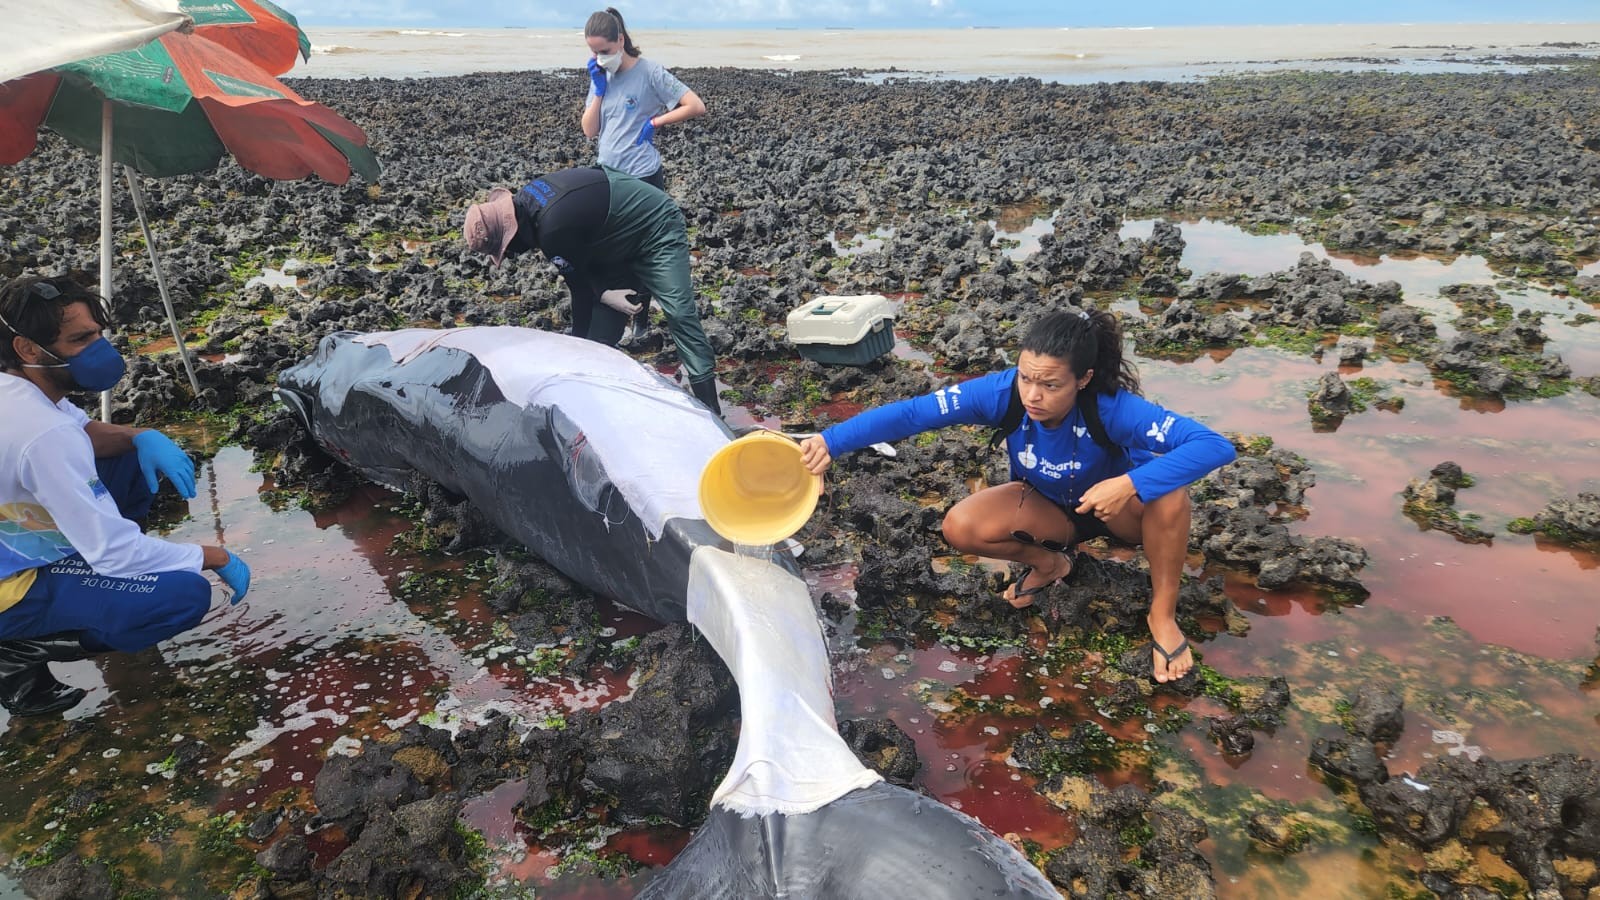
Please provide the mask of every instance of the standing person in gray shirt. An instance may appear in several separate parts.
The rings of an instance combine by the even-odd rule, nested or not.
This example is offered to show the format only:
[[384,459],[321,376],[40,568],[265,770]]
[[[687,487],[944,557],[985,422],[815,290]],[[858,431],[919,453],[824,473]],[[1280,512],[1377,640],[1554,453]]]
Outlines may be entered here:
[[[633,43],[619,11],[610,7],[592,14],[585,25],[585,38],[592,55],[587,64],[591,87],[581,121],[585,137],[598,140],[598,162],[604,167],[631,175],[664,192],[667,182],[660,154],[654,144],[655,130],[706,114],[704,101],[664,67],[644,58]],[[637,283],[618,281],[610,287],[635,289],[638,312],[631,316],[621,346],[635,347],[648,327],[652,295]]]
[[598,140],[598,161],[602,165],[631,175],[665,191],[665,178],[660,155],[653,142],[656,130],[704,115],[707,111],[702,99],[664,67],[642,57],[627,31],[621,15],[614,7],[593,13],[586,22],[585,35],[592,57],[586,65],[592,84],[581,122],[585,136]]

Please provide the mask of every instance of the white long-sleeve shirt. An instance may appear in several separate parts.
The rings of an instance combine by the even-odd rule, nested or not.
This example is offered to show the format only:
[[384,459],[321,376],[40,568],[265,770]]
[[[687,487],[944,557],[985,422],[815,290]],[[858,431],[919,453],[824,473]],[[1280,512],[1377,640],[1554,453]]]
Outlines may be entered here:
[[135,523],[121,516],[110,493],[97,476],[93,446],[85,429],[89,417],[65,400],[54,405],[31,381],[0,372],[0,464],[0,611],[16,603],[32,579],[30,571],[78,552],[97,575],[123,578],[168,571],[201,571],[204,556],[200,545],[180,544],[143,534]]

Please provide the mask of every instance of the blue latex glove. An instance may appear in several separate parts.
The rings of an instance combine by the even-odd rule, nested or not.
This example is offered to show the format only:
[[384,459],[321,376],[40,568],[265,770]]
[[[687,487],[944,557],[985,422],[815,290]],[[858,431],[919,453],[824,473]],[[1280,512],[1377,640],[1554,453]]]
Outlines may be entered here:
[[597,59],[591,58],[587,64],[587,70],[590,77],[595,97],[604,97],[607,87],[607,77],[604,69],[599,63]]
[[189,456],[171,440],[163,434],[154,430],[147,430],[134,435],[132,441],[137,455],[137,459],[152,495],[158,490],[158,474],[164,475],[183,498],[194,498],[196,485],[194,465]]
[[246,595],[250,586],[251,572],[247,564],[229,550],[227,563],[215,571],[218,576],[233,592],[230,603],[234,605],[238,604]]
[[652,119],[647,119],[643,125],[633,145],[638,146],[648,143],[652,143],[654,134],[656,129]]

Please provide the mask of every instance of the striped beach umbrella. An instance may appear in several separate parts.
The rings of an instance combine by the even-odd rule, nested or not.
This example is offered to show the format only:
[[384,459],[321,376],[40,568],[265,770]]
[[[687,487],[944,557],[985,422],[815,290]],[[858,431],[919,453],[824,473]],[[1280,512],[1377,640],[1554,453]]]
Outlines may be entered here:
[[113,159],[151,177],[163,177],[209,170],[230,152],[245,169],[276,179],[298,179],[314,174],[333,183],[345,183],[352,169],[372,181],[381,171],[361,129],[329,108],[302,98],[260,66],[221,45],[192,33],[170,32],[139,49],[93,57],[0,85],[0,164],[12,164],[26,157],[36,146],[39,127],[46,127],[91,152],[102,148],[106,102],[111,105]]
[[311,44],[293,15],[266,0],[180,0],[178,8],[193,19],[193,33],[228,49],[273,75],[283,75],[295,65],[297,57],[309,61]]
[[[98,55],[0,83],[0,165],[16,164],[35,150],[40,128],[48,128],[75,145],[102,153],[101,294],[111,299],[111,162],[122,162],[130,169],[155,178],[208,171],[230,153],[243,168],[269,178],[285,180],[315,176],[340,185],[354,172],[375,181],[381,170],[362,129],[325,106],[304,99],[275,78],[309,52],[309,43],[291,15],[261,0],[179,0],[194,25],[166,33],[137,49]],[[175,336],[178,331],[158,261],[155,270]],[[192,389],[199,390],[185,350],[179,340]],[[137,181],[130,173],[129,184],[143,219]],[[109,414],[108,399],[102,403],[102,416]]]

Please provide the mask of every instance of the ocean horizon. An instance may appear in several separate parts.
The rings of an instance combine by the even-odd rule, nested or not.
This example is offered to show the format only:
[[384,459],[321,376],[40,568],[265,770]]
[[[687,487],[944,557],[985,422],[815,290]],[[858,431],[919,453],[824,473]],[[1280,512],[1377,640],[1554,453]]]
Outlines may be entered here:
[[[948,78],[1031,77],[1046,81],[1077,83],[1131,80],[1180,80],[1286,69],[1427,72],[1526,71],[1528,66],[1563,59],[1574,62],[1600,60],[1600,23],[1408,23],[1404,24],[1057,27],[1015,28],[980,26],[900,28],[780,26],[757,28],[635,29],[634,38],[647,57],[670,67],[728,67],[787,71],[854,70]],[[290,74],[305,77],[437,77],[481,72],[580,69],[587,55],[580,26],[468,28],[434,26],[309,27],[313,59]]]

